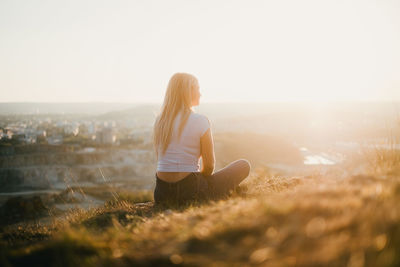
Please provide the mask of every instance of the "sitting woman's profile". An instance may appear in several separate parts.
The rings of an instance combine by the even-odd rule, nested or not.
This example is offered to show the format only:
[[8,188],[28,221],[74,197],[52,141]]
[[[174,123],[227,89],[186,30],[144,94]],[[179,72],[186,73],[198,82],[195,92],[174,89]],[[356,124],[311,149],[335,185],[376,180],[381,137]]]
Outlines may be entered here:
[[156,181],[154,192],[154,199],[156,203],[184,203],[195,200],[199,201],[209,199],[216,199],[227,196],[250,174],[250,163],[244,159],[239,159],[229,164],[221,170],[214,172],[215,162],[214,143],[209,119],[204,115],[194,112],[193,107],[199,105],[201,95],[198,80],[193,75],[186,73],[176,73],[170,78],[160,113],[156,118],[153,131],[153,143],[157,160]]

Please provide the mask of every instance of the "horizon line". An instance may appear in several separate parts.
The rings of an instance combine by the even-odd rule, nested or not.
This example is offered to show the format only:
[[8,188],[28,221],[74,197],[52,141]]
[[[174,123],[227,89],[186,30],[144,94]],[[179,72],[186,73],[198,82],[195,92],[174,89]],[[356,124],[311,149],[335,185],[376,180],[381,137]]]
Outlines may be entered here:
[[[245,104],[250,103],[248,104],[267,103],[356,103],[400,103],[400,99],[398,100],[316,100],[281,100],[259,101],[207,101],[201,102],[199,106],[202,104],[241,104]],[[0,101],[0,104],[162,104],[163,102],[158,101],[156,102],[152,101],[144,102],[146,101],[140,102],[121,102],[91,101],[74,102],[70,101],[51,102],[47,101],[4,101]]]

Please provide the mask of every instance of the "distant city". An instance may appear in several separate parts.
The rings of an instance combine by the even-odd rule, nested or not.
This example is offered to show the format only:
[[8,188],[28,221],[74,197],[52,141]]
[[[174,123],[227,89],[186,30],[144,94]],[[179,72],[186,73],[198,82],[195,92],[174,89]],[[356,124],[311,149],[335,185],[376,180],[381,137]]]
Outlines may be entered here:
[[[0,115],[0,154],[12,154],[13,147],[17,145],[30,145],[34,144],[47,145],[72,145],[82,147],[109,145],[117,146],[141,143],[147,145],[150,141],[150,132],[154,117],[153,112],[139,106],[138,108],[140,112],[136,112],[136,105],[130,105],[130,107],[134,106],[133,110],[129,110],[121,115],[116,108],[115,104],[92,104],[92,108],[91,112],[84,112],[79,108],[80,104],[76,104],[65,105],[61,110],[57,110],[53,105],[45,104],[0,104],[0,109],[3,109],[5,115]],[[41,110],[43,112],[31,113],[31,109]],[[69,111],[68,114],[60,111],[65,110]],[[55,113],[48,113],[51,109]],[[117,111],[111,111],[114,107]],[[144,110],[145,114],[139,114]],[[133,116],[128,115],[131,111]],[[155,108],[150,105],[150,109]],[[71,112],[75,109],[75,113]]]
[[[116,140],[116,122],[114,121],[99,122],[87,121],[65,121],[67,120],[54,121],[49,118],[43,119],[34,119],[34,118],[27,122],[22,121],[9,124],[3,128],[0,129],[0,139],[4,142],[10,140],[14,140],[15,142],[27,144],[40,143],[45,143],[53,145],[62,144],[65,138],[82,136],[102,144],[113,144]],[[126,136],[129,138],[130,135]]]
[[[4,145],[29,144],[45,144],[54,145],[69,144],[85,146],[108,145],[121,145],[140,142],[147,144],[151,142],[150,137],[154,120],[160,109],[160,104],[97,103],[0,103],[0,144]],[[288,137],[294,141],[302,136],[311,136],[324,130],[324,136],[344,137],[349,135],[366,136],[385,134],[390,125],[396,126],[399,120],[400,108],[400,103],[360,103],[345,102],[313,105],[308,103],[207,103],[194,108],[200,112],[207,115],[211,120],[213,127],[217,132],[234,131],[245,131],[261,132]],[[324,119],[320,118],[320,114],[324,114]]]

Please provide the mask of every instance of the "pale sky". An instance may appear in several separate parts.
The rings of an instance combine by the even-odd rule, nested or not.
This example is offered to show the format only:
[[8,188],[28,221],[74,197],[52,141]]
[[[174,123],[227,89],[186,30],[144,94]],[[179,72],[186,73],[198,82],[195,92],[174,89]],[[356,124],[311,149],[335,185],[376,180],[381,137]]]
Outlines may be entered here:
[[74,1],[38,0],[32,1],[0,0],[0,102],[162,102],[169,77],[176,72],[189,72],[199,78],[202,102],[245,101],[392,100],[400,102],[400,0],[374,0],[290,1],[282,0],[258,1],[252,0],[234,1],[202,0],[116,1],[82,0]]

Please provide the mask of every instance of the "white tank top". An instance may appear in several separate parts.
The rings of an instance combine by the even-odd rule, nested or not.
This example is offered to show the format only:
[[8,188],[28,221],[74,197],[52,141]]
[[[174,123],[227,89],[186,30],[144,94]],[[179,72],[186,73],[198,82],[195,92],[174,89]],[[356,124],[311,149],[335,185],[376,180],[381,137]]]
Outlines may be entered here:
[[210,123],[207,117],[201,114],[191,112],[182,132],[180,139],[177,138],[178,130],[180,123],[181,113],[178,114],[174,122],[174,127],[172,132],[171,141],[164,155],[161,155],[161,148],[159,148],[159,157],[157,165],[157,171],[166,172],[196,172],[200,171],[200,166],[199,162],[200,154],[200,138],[210,127]]

